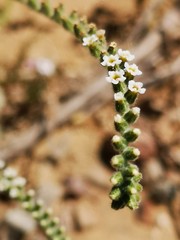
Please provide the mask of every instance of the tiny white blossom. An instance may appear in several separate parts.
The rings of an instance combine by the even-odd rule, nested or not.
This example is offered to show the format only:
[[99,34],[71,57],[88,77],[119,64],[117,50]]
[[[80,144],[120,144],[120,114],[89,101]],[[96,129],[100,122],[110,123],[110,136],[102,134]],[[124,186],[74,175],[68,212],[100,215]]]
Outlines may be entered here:
[[128,50],[125,50],[119,49],[118,52],[119,57],[124,61],[132,61],[135,57],[135,56],[131,54]]
[[34,189],[30,189],[29,191],[28,189],[27,195],[30,197],[34,197],[35,195],[35,190]]
[[142,82],[135,82],[134,80],[130,80],[132,81],[129,81],[128,86],[129,90],[136,93],[144,94],[146,90],[145,88],[142,88],[143,84]]
[[83,38],[83,42],[82,45],[85,46],[90,46],[91,45],[98,40],[98,37],[94,34]]
[[12,181],[12,185],[16,187],[23,187],[26,183],[26,179],[22,177],[18,177],[16,178]]
[[16,188],[12,188],[9,192],[10,197],[13,198],[17,198],[18,197],[20,193],[18,189]]
[[115,101],[119,101],[124,99],[124,96],[122,92],[118,92],[114,94],[114,97]]
[[9,167],[5,169],[3,173],[4,177],[9,178],[13,178],[17,176],[17,171],[14,169]]
[[117,54],[115,55],[108,55],[110,56],[104,55],[103,58],[103,62],[102,60],[101,65],[105,66],[109,66],[114,67],[114,66],[119,64],[123,61],[121,60],[120,60],[118,55]]
[[126,78],[122,75],[124,75],[124,71],[121,69],[117,71],[109,71],[108,73],[109,77],[106,77],[106,79],[107,81],[112,83],[114,84],[118,84],[120,82],[124,82]]
[[125,62],[125,66],[124,64],[125,68],[125,70],[133,76],[141,75],[143,73],[137,68],[139,67],[135,64],[131,64],[131,66],[129,63]]
[[103,29],[101,29],[96,32],[96,36],[97,36],[99,40],[103,39],[105,34],[105,30]]

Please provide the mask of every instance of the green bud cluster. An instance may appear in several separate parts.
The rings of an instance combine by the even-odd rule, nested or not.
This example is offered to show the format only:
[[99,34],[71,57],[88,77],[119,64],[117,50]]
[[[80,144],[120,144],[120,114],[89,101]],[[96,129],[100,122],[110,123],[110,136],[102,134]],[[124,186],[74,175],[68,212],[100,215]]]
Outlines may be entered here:
[[26,180],[25,178],[18,176],[16,170],[13,168],[6,167],[6,165],[4,161],[0,160],[0,192],[6,193],[8,194],[10,198],[14,199],[20,202],[22,206],[26,211],[30,212],[33,218],[38,222],[40,226],[44,231],[48,238],[48,239],[53,240],[69,240],[69,239],[65,234],[65,230],[63,227],[59,226],[59,219],[52,216],[52,210],[50,209],[45,209],[41,200],[37,200],[35,197],[35,190],[31,189],[27,191],[25,190]]
[[112,83],[114,93],[115,107],[117,113],[114,118],[114,126],[119,135],[115,135],[112,140],[113,147],[120,153],[113,157],[111,161],[112,166],[116,169],[116,173],[112,175],[111,181],[113,186],[109,196],[112,200],[112,208],[117,209],[127,206],[131,209],[137,209],[140,201],[139,193],[142,188],[139,182],[142,177],[136,165],[132,164],[131,162],[136,160],[140,154],[139,149],[129,146],[129,144],[137,139],[140,133],[140,130],[136,128],[132,128],[130,125],[134,123],[138,119],[140,112],[140,108],[132,106],[135,102],[139,94],[143,94],[146,88],[142,88],[143,84],[140,82],[135,82],[133,78],[137,75],[141,75],[142,73],[135,64],[129,64],[128,61],[134,60],[134,56],[128,51],[124,51],[121,49],[117,49],[117,44],[113,41],[108,47],[106,40],[104,30],[98,30],[94,24],[89,24],[85,18],[79,17],[76,11],[74,11],[68,16],[64,16],[64,9],[62,4],[54,9],[50,6],[49,1],[40,4],[38,0],[16,0],[23,3],[24,3],[34,10],[39,12],[61,25],[67,30],[74,34],[78,40],[82,43],[82,45],[89,48],[90,53],[100,61],[101,65],[107,69],[108,73],[107,81]]

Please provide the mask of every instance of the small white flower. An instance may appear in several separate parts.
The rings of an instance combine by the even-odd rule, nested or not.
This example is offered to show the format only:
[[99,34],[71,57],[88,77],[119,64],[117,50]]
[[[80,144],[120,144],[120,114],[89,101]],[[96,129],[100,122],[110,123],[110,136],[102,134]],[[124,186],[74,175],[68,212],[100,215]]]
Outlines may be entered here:
[[108,55],[110,56],[104,55],[103,58],[103,62],[102,60],[101,65],[105,66],[109,66],[114,67],[114,66],[119,64],[123,61],[121,60],[120,60],[118,55],[117,54],[115,55]]
[[122,92],[118,92],[114,94],[114,97],[115,101],[119,101],[124,99],[124,96]]
[[14,169],[9,167],[5,169],[3,173],[4,177],[9,178],[13,178],[17,176],[17,171]]
[[30,197],[34,197],[35,195],[35,190],[33,189],[31,189],[27,191],[27,195]]
[[141,87],[143,86],[143,83],[141,82],[135,82],[134,80],[130,80],[132,81],[129,81],[128,85],[128,89],[132,92],[143,94],[145,93],[146,89]]
[[124,64],[125,68],[125,70],[133,76],[141,75],[143,73],[137,68],[139,67],[135,64],[130,65],[129,63],[125,62],[125,66]]
[[17,188],[12,188],[9,192],[10,197],[13,198],[17,198],[19,196],[20,192]]
[[119,57],[124,61],[132,61],[135,57],[135,56],[131,54],[128,50],[125,50],[119,49],[118,52]]
[[83,38],[83,42],[82,45],[85,46],[90,46],[91,45],[98,40],[98,37],[94,34],[90,36],[88,36]]
[[11,184],[11,183],[12,182],[7,179],[3,178],[2,180],[1,178],[0,185],[0,191],[4,191],[10,188]]
[[97,36],[99,40],[103,39],[105,34],[105,30],[103,29],[101,29],[96,32],[96,36]]
[[26,182],[26,179],[22,177],[18,177],[16,178],[12,181],[12,185],[16,187],[21,187],[25,186]]
[[112,83],[114,84],[118,84],[120,82],[124,82],[126,78],[122,75],[124,75],[124,71],[121,69],[117,71],[109,71],[108,73],[109,77],[106,77],[106,79],[107,81]]

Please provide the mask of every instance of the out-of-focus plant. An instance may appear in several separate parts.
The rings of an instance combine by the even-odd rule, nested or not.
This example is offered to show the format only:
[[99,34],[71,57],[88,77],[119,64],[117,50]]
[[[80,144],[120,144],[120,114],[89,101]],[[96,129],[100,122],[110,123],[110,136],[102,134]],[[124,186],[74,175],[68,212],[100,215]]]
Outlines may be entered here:
[[55,217],[52,216],[52,209],[45,209],[43,205],[43,201],[35,198],[35,192],[33,189],[27,190],[25,188],[26,183],[26,179],[22,177],[17,175],[17,171],[13,168],[7,167],[4,161],[0,160],[0,192],[6,193],[8,194],[10,198],[14,199],[20,202],[23,208],[27,211],[31,213],[33,217],[39,224],[44,231],[48,238],[52,240],[69,240],[69,237],[66,236],[64,227],[60,227],[59,224],[59,219]]

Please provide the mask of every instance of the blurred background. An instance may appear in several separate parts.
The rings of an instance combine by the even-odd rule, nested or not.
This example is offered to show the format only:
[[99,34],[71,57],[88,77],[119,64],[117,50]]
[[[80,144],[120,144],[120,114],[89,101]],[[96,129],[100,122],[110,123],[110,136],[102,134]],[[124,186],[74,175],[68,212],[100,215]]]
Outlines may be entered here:
[[[95,22],[98,27],[106,30],[108,42],[117,41],[119,48],[128,49],[136,55],[136,63],[143,72],[142,77],[135,78],[144,83],[147,88],[146,94],[140,97],[136,103],[141,109],[142,114],[136,125],[141,128],[142,134],[135,144],[141,151],[141,156],[137,163],[143,173],[143,187],[141,207],[133,212],[127,208],[119,211],[112,210],[110,206],[111,202],[108,196],[111,186],[109,179],[113,171],[109,163],[110,159],[115,153],[111,146],[111,138],[115,132],[113,126],[114,107],[111,86],[105,82],[106,73],[100,65],[76,39],[62,28],[41,15],[14,1],[0,0],[0,153],[0,157],[18,170],[20,174],[28,179],[28,188],[36,189],[38,198],[43,199],[46,206],[52,207],[55,214],[66,227],[69,235],[75,240],[109,239],[118,240],[175,240],[180,239],[180,113],[180,54],[180,0],[101,0],[77,1],[63,0],[67,13],[76,8],[81,15],[87,15],[89,22]],[[23,211],[19,205],[1,193],[0,198],[0,240],[42,240],[46,238],[31,217]],[[58,1],[51,1],[55,6]]]

